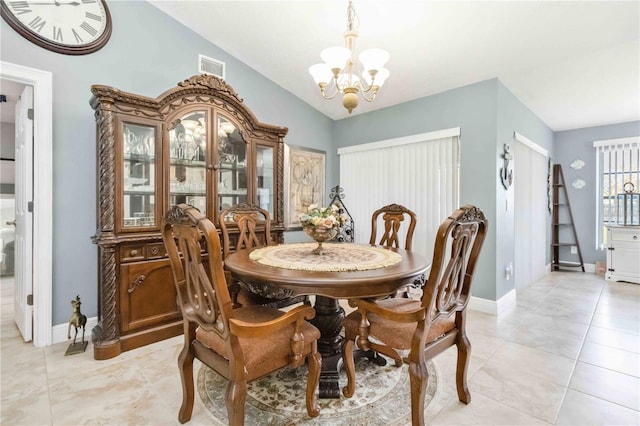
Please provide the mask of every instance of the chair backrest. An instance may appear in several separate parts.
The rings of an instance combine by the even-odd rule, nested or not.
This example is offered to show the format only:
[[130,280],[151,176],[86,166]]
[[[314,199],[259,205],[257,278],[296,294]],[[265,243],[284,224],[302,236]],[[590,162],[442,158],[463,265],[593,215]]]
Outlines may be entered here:
[[372,216],[371,229],[370,244],[376,244],[378,219],[381,214],[384,225],[384,230],[377,244],[389,247],[400,248],[400,236],[399,232],[402,224],[408,217],[407,231],[405,235],[405,250],[411,250],[413,236],[416,225],[416,214],[412,211],[401,205],[397,204],[389,204],[375,211]]
[[441,316],[447,316],[456,311],[461,311],[465,309],[469,301],[469,296],[475,268],[486,234],[488,223],[482,211],[477,207],[470,205],[466,205],[454,211],[439,227],[436,236],[433,258],[429,277],[424,289],[421,304],[431,312],[426,321],[432,321]]
[[271,231],[270,227],[271,221],[269,212],[255,205],[247,203],[242,203],[221,211],[219,218],[219,222],[223,238],[223,256],[226,257],[232,250],[232,228],[236,228],[238,232],[237,236],[237,240],[233,246],[233,250],[246,249],[271,244]]
[[[223,268],[219,235],[213,223],[193,207],[183,204],[171,208],[163,218],[162,236],[170,260],[177,292],[178,303],[184,319],[196,323],[205,330],[216,332],[224,340],[229,341],[229,320],[232,316],[232,306]],[[203,252],[201,243],[203,236],[208,256],[208,265],[203,264]]]

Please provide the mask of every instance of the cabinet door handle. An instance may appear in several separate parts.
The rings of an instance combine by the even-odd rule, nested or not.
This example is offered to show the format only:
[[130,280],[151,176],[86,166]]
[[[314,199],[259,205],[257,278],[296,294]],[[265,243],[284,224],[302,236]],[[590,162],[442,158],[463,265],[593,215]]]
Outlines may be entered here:
[[215,165],[209,164],[208,166],[207,164],[207,169],[210,170],[216,170],[218,167]]
[[127,291],[130,294],[138,288],[143,282],[146,278],[146,276],[144,275],[140,275],[131,283]]
[[637,240],[638,238],[638,236],[634,235],[633,238],[633,240]]

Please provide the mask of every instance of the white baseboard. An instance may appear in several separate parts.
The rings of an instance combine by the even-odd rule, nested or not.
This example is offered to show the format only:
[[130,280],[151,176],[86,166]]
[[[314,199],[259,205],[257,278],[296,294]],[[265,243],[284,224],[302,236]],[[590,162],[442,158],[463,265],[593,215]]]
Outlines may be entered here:
[[[69,323],[59,324],[52,327],[52,344],[60,343],[69,341],[67,338]],[[91,331],[95,325],[96,326],[98,321],[96,317],[88,318],[85,327],[85,341],[91,341]],[[79,335],[76,341],[80,340],[82,331],[79,329],[78,331]],[[72,339],[74,334],[74,330],[71,330]]]
[[513,289],[496,301],[481,298],[472,296],[469,305],[469,309],[470,309],[498,316],[509,310],[516,305],[516,293],[515,289]]

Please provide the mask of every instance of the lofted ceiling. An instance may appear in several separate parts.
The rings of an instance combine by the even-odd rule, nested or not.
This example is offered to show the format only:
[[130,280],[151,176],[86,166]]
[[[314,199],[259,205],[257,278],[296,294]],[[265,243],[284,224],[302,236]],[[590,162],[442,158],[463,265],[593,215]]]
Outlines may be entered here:
[[[361,102],[352,115],[360,114],[491,78],[499,78],[507,88],[554,131],[636,120],[640,120],[640,1],[437,1],[415,0],[353,0],[360,21],[358,50],[374,47],[386,49],[392,57],[386,65],[391,74],[374,103]],[[342,34],[346,28],[346,0],[299,1],[195,1],[147,0],[152,4],[334,120],[349,117],[340,100],[324,101],[308,72],[309,66],[320,61],[319,52],[326,47],[343,44]]]

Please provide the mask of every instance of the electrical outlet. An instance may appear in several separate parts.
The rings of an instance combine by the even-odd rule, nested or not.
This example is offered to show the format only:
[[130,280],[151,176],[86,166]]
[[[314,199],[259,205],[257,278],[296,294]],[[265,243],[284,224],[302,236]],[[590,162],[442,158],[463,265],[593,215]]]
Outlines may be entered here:
[[578,250],[577,252],[577,246],[571,246],[571,254],[577,254]]

